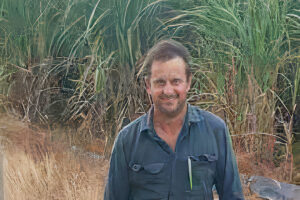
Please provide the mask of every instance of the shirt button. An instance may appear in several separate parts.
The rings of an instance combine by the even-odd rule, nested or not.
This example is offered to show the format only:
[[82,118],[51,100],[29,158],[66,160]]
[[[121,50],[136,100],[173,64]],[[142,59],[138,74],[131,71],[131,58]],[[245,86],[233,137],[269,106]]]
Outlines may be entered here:
[[142,165],[137,164],[133,164],[132,169],[136,172],[140,170],[141,166]]

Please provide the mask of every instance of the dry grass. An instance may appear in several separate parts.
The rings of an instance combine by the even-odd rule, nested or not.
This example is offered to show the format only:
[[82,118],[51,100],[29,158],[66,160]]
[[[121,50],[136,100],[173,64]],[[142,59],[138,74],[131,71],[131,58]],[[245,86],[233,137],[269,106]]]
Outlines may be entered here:
[[[4,156],[4,183],[5,199],[12,200],[42,200],[46,199],[81,200],[97,200],[102,199],[104,187],[104,183],[108,167],[108,161],[103,159],[97,159],[86,156],[81,156],[72,151],[68,146],[60,142],[52,142],[46,133],[31,130],[21,123],[17,122],[14,124],[6,120],[4,127],[3,122],[3,118],[0,118],[0,123],[1,133],[6,139],[1,141],[5,147]],[[14,125],[15,132],[12,130]]]
[[91,162],[86,160],[76,158],[71,154],[56,155],[52,153],[44,157],[44,159],[36,162],[27,154],[23,152],[13,151],[12,152],[6,153],[4,165],[5,178],[4,183],[5,195],[5,199],[19,200],[20,199],[24,200],[45,199],[81,199],[87,200],[100,199],[103,194],[104,183],[103,182],[106,173],[107,163],[99,160]]
[[[34,130],[30,128],[25,124],[14,119],[0,117],[0,133],[6,139],[2,139],[2,144],[5,148],[4,155],[4,183],[5,199],[10,200],[78,200],[87,200],[102,199],[104,190],[105,180],[108,168],[108,161],[103,159],[98,159],[92,158],[85,154],[76,151],[72,151],[69,146],[62,142],[67,139],[64,137],[54,139],[49,137],[49,133],[41,130]],[[262,175],[273,178],[278,179],[274,174],[280,174],[280,168],[276,168],[270,164],[266,163],[257,163],[254,154],[244,153],[237,153],[237,158],[240,172],[248,177],[252,175]],[[96,145],[101,142],[94,141],[93,143],[84,145],[85,150],[99,153],[103,152],[103,145]],[[244,185],[244,191],[246,198],[250,200],[259,199],[250,193],[248,185]]]
[[289,171],[286,166],[290,164],[285,162],[285,160],[278,160],[276,165],[274,159],[274,147],[269,147],[271,145],[270,143],[266,143],[265,145],[269,145],[267,149],[265,147],[263,152],[249,152],[249,153],[239,147],[239,145],[234,145],[238,164],[239,170],[239,172],[249,178],[252,176],[256,175],[258,176],[262,176],[274,179],[281,182],[289,182]]

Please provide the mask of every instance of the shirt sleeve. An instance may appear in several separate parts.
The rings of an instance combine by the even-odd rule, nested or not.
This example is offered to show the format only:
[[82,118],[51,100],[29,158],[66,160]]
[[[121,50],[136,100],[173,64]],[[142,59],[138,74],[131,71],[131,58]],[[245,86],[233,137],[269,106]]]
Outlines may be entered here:
[[110,163],[110,165],[108,177],[104,194],[104,200],[128,200],[129,196],[129,190],[128,171],[128,167],[125,156],[124,152],[124,148],[122,139],[121,134],[119,134],[115,142],[112,153]]
[[217,166],[216,187],[219,197],[220,200],[244,200],[244,197],[238,171],[236,159],[232,148],[232,144],[230,136],[227,128],[225,124],[224,127],[224,131],[223,129],[222,139],[219,143],[219,157]]

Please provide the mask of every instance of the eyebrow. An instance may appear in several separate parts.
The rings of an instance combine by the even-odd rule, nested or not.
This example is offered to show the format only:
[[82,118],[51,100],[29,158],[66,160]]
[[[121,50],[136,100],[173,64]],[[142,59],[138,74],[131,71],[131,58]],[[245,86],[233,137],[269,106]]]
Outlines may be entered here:
[[164,81],[165,83],[166,80],[162,78],[157,78],[159,79],[156,79],[152,82],[156,83]]
[[[164,82],[166,82],[166,80],[162,78],[158,78],[152,81],[155,83]],[[176,81],[184,81],[180,78],[173,78],[171,81],[171,82]]]
[[182,79],[180,78],[175,78],[171,81],[176,81],[174,80],[178,81],[182,81]]

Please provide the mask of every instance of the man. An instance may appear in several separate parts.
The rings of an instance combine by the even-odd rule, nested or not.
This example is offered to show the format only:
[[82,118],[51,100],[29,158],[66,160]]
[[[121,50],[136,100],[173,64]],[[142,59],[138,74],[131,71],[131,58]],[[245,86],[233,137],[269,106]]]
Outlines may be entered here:
[[120,132],[115,142],[112,154],[108,179],[104,196],[104,200],[134,200],[151,199],[155,200],[162,199],[183,200],[187,199],[208,200],[213,199],[212,189],[215,184],[220,200],[231,200],[244,199],[240,182],[235,158],[232,149],[231,140],[224,121],[218,117],[208,112],[199,109],[186,103],[186,97],[191,85],[191,76],[189,64],[189,54],[186,48],[179,43],[172,40],[165,40],[160,42],[151,49],[147,55],[144,65],[147,71],[146,88],[153,101],[153,105],[149,112],[132,122]]

